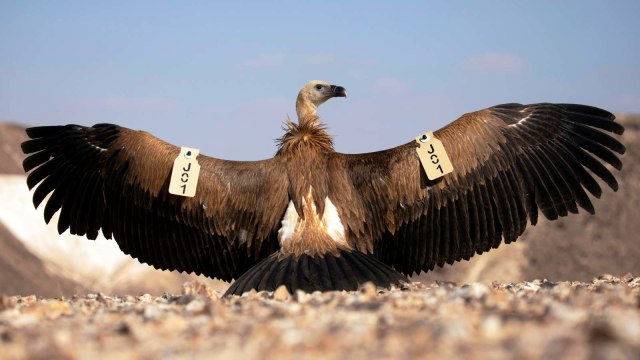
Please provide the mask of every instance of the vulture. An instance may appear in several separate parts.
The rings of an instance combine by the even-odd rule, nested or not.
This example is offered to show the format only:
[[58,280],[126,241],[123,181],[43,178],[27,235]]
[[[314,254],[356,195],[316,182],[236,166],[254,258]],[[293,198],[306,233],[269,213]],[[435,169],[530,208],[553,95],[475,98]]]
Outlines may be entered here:
[[[613,134],[621,135],[624,129],[610,112],[586,105],[541,103],[528,105],[510,103],[466,114],[429,135],[440,143],[453,168],[441,177],[428,176],[418,153],[427,134],[390,149],[358,155],[335,152],[332,139],[317,113],[317,107],[333,97],[347,97],[346,89],[321,81],[311,81],[302,88],[296,100],[297,123],[287,121],[273,158],[257,161],[229,161],[182,150],[145,132],[110,124],[29,127],[26,131],[30,139],[20,145],[26,156],[23,165],[36,208],[44,202],[44,218],[47,224],[58,211],[57,230],[96,239],[100,231],[107,239],[114,239],[123,252],[158,269],[193,273],[233,282],[226,293],[239,295],[252,289],[272,291],[283,284],[290,291],[354,290],[367,281],[385,288],[402,286],[408,276],[460,261],[515,241],[530,223],[535,226],[541,214],[551,221],[582,210],[594,214],[591,197],[600,198],[602,191],[598,178],[616,192],[619,184],[606,165],[621,171],[619,156],[626,150]],[[192,197],[169,192],[173,168],[180,158],[200,167]]]

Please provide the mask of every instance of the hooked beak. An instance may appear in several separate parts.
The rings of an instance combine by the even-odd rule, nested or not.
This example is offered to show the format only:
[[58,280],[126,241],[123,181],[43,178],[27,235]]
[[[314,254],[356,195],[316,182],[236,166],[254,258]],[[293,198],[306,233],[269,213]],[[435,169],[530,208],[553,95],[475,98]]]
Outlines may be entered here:
[[330,85],[330,88],[334,97],[347,97],[347,93],[344,87],[340,86],[332,85]]

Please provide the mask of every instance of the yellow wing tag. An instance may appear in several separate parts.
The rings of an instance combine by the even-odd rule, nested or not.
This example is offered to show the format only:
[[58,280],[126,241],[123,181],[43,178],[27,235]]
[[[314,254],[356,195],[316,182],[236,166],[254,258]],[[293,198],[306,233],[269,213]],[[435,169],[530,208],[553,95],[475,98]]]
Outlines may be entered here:
[[416,149],[420,160],[429,180],[435,180],[453,171],[453,167],[441,141],[440,141],[434,137],[433,132],[430,131],[416,137],[416,141],[419,145]]
[[182,147],[179,155],[174,161],[169,188],[169,193],[176,195],[188,197],[192,197],[195,195],[197,186],[200,169],[200,166],[196,159],[199,154],[199,150],[194,148]]

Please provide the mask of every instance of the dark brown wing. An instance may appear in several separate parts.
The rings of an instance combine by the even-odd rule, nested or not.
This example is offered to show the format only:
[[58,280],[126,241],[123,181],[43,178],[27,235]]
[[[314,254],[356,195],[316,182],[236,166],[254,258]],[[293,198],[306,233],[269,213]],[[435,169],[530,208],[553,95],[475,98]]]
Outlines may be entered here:
[[623,154],[626,148],[606,132],[622,134],[624,130],[609,112],[588,106],[563,104],[538,104],[532,105],[506,104],[468,114],[434,133],[442,142],[453,164],[454,171],[435,181],[429,181],[421,167],[415,149],[415,141],[392,149],[375,153],[354,155],[337,154],[333,161],[335,168],[345,168],[333,182],[334,189],[347,188],[338,207],[354,244],[359,249],[373,253],[380,259],[406,274],[433,269],[436,264],[452,263],[499,246],[500,242],[510,243],[523,233],[528,220],[533,224],[537,223],[538,209],[550,220],[578,211],[578,206],[593,214],[594,208],[584,189],[599,199],[602,190],[591,174],[600,178],[614,190],[618,188],[617,180],[601,162],[605,162],[620,170],[623,165],[614,153]]
[[30,139],[22,144],[23,151],[30,156],[25,159],[23,164],[25,171],[31,171],[27,179],[29,188],[37,186],[33,198],[36,207],[51,193],[44,210],[45,221],[49,221],[59,209],[58,232],[69,229],[72,234],[85,235],[90,239],[96,239],[100,228],[106,238],[114,238],[124,252],[156,268],[192,272],[229,281],[242,273],[258,261],[278,248],[276,231],[287,204],[287,179],[283,165],[275,159],[252,162],[226,161],[198,155],[201,170],[196,195],[190,198],[168,194],[169,180],[174,160],[181,150],[144,132],[107,124],[100,124],[92,127],[74,125],[41,127],[26,129]]

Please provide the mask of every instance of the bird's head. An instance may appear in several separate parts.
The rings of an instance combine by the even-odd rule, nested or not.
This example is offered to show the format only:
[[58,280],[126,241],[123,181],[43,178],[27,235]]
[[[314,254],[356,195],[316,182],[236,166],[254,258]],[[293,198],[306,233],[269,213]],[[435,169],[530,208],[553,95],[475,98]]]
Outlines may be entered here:
[[315,111],[319,105],[334,97],[346,97],[347,93],[344,87],[330,84],[326,82],[317,80],[314,80],[307,83],[300,91],[297,100],[297,110],[299,119],[312,114],[315,115]]
[[323,81],[314,80],[309,82],[302,88],[299,95],[306,99],[310,102],[317,107],[323,103],[331,98],[336,97],[346,97],[347,95],[346,91],[343,86],[332,85],[328,83]]

